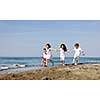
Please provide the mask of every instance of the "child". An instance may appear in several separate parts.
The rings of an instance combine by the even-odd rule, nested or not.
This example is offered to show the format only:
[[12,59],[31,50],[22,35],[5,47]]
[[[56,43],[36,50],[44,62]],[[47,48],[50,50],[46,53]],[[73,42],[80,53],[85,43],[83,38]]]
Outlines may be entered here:
[[74,51],[73,49],[74,53],[73,64],[76,65],[77,65],[79,56],[83,53],[83,57],[85,55],[84,52],[80,47],[79,43],[76,43],[74,46]]
[[44,48],[43,51],[42,63],[44,67],[47,67],[47,57],[46,48]]
[[65,62],[65,52],[67,52],[67,49],[65,44],[61,44],[60,49],[60,57],[63,67],[65,64],[64,65]]
[[52,59],[52,51],[51,53],[52,49],[51,51],[51,46],[48,42],[45,46],[46,47],[47,57],[47,64],[49,60],[52,64],[53,67],[54,65],[54,63]]

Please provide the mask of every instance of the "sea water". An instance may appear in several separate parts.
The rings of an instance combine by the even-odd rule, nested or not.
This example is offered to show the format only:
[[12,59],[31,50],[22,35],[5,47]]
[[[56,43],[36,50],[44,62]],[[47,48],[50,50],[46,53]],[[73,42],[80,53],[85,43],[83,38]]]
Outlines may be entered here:
[[[4,67],[7,66],[11,66],[15,64],[23,65],[27,65],[27,67],[23,68],[13,68],[15,69],[11,68],[6,70],[0,70],[0,74],[4,73],[13,72],[20,72],[27,71],[35,69],[38,69],[42,67],[41,64],[41,57],[0,57],[0,66]],[[80,57],[79,59],[79,63],[84,63],[88,64],[89,62],[89,64],[96,63],[100,63],[100,57]],[[58,57],[53,57],[54,65],[58,65],[61,64],[60,58]],[[71,57],[66,57],[65,62],[67,64],[72,64],[72,62],[73,58]],[[51,66],[51,63],[49,62],[48,61],[48,65]]]
[[[41,57],[0,57],[0,66],[7,66],[15,64],[28,65],[37,66],[41,65]],[[89,64],[94,63],[100,63],[100,57],[80,57],[79,59],[79,63],[91,63]],[[58,57],[53,57],[54,64],[57,65],[61,64],[60,58]],[[72,62],[73,58],[71,57],[66,57],[65,59],[65,63],[68,64],[72,64]],[[51,65],[49,61],[48,63],[50,65]]]

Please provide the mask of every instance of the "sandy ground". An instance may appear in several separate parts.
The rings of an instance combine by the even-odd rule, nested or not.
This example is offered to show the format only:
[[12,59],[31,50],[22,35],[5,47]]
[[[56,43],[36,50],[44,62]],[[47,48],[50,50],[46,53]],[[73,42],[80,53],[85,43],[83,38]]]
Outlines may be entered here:
[[0,80],[99,80],[100,78],[100,64],[83,64],[79,65],[75,65],[77,66],[73,65],[60,66],[50,67],[46,67],[39,69],[35,69],[30,71],[20,72],[9,72],[5,74],[0,74]]

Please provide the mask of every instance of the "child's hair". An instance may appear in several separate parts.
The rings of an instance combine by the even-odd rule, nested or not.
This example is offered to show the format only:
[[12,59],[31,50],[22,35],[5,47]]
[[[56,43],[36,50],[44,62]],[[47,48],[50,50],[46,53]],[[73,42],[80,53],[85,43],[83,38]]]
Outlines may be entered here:
[[43,50],[46,50],[46,48],[43,48]]
[[51,48],[51,45],[49,43],[45,44],[50,48]]
[[79,48],[79,43],[77,43],[73,46],[78,46]]
[[61,49],[63,45],[64,46],[63,50],[66,52],[67,52],[67,48],[65,44],[61,44],[60,47]]

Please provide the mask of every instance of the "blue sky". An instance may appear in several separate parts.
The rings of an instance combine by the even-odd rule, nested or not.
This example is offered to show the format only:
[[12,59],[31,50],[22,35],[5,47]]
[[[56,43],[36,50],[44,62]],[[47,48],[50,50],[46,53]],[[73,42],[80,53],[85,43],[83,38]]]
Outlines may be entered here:
[[[10,21],[4,20],[6,21],[1,20],[0,23],[0,56],[27,56],[32,57],[41,56],[43,45],[48,42],[52,45],[53,48],[59,48],[59,45],[62,43],[66,43],[71,51],[73,49],[73,45],[77,42],[79,42],[86,53],[86,56],[96,56],[100,57],[100,45],[99,47],[100,39],[100,21],[85,21],[87,20],[79,21],[61,20],[57,21],[49,20],[50,21],[37,20],[39,21],[35,20],[31,21],[31,20],[22,21],[20,20]],[[55,56],[59,56],[59,53],[55,53],[54,51],[53,55]]]

